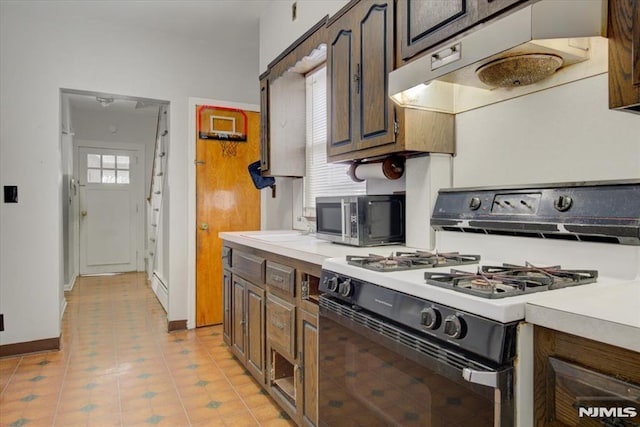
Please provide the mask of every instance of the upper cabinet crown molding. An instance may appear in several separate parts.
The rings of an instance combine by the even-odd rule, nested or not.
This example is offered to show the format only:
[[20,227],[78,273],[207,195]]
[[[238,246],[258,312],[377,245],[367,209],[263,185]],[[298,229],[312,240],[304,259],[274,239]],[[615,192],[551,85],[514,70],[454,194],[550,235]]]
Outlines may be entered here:
[[305,173],[305,74],[325,61],[326,23],[329,16],[325,16],[308,31],[293,43],[268,66],[268,71],[260,75],[261,129],[261,174],[268,176],[302,177]]

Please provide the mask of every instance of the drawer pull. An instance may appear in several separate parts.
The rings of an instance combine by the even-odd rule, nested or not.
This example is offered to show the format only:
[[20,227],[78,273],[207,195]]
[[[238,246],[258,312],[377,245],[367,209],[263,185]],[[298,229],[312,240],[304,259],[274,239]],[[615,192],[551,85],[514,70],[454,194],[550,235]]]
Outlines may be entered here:
[[284,282],[284,278],[282,276],[276,275],[272,275],[271,277],[273,281],[281,283]]

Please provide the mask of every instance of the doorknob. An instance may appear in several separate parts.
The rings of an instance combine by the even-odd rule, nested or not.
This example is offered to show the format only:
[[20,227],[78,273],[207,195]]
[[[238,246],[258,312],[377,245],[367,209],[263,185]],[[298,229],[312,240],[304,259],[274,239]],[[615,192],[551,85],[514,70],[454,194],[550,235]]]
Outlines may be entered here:
[[86,210],[83,210],[82,209],[81,214],[83,217],[87,215],[87,211]]
[[207,223],[203,223],[200,225],[200,229],[203,230],[208,230],[208,225]]

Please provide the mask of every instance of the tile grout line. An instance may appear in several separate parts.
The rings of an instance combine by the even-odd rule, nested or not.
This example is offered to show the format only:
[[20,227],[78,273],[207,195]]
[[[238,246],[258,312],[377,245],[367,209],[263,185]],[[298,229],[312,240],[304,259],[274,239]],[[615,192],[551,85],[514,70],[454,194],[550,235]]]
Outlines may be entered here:
[[[158,337],[157,330],[155,329],[153,320],[149,311],[145,309],[145,321],[148,322],[153,332],[154,342],[162,358],[164,367],[168,373],[175,391],[188,423],[188,427],[192,427],[192,423],[176,382],[173,374],[170,369],[166,358]],[[145,303],[147,303],[150,297],[148,292],[145,292]],[[144,285],[146,288],[149,284],[145,275],[144,280]],[[155,294],[151,290],[151,298],[155,298]],[[172,335],[168,331],[167,335]],[[167,315],[168,318],[168,313],[165,312]]]
[[[118,349],[118,337],[119,331],[117,327],[121,324],[118,322],[115,327],[112,328],[112,334],[114,345],[115,354],[116,366],[118,366],[118,375],[116,375],[116,386],[117,392],[118,410],[120,421],[120,426],[124,427],[124,420],[122,408],[122,403],[120,377],[119,372],[120,363]],[[114,307],[115,303],[115,299],[113,296],[113,289],[111,286],[110,290],[111,296],[111,303],[112,313],[118,313],[116,307]]]
[[240,395],[235,386],[230,380],[225,371],[225,370],[220,367],[214,357],[210,353],[208,348],[201,343],[198,335],[196,333],[196,338],[199,344],[204,347],[208,357],[210,358],[213,363],[220,371],[229,385],[230,385],[234,392],[238,397],[248,411],[256,422],[258,426],[262,425],[255,415],[251,409],[247,404],[242,396]]
[[18,369],[18,368],[22,363],[24,359],[24,356],[19,356],[18,359],[19,359],[10,376],[2,390],[0,392],[0,397],[2,396],[9,386],[13,379]]
[[[52,426],[55,426],[59,410],[61,404],[63,391],[65,387],[65,384],[68,372],[72,357],[73,347],[74,338],[75,338],[78,331],[77,330],[76,322],[73,322],[70,327],[70,339],[68,344],[69,348],[69,353],[66,358],[65,364],[65,368],[60,388],[58,392],[58,400],[57,400],[53,418],[52,422]],[[78,306],[77,310],[80,311],[80,306]],[[64,349],[59,350],[64,352]],[[76,314],[79,316],[79,313]]]

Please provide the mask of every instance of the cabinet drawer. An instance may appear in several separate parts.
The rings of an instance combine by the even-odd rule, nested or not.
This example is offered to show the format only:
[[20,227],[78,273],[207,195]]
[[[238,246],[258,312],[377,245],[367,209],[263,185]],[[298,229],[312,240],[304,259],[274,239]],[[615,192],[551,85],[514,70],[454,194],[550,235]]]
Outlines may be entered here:
[[260,284],[264,283],[265,269],[265,259],[248,253],[237,250],[232,250],[232,260],[233,272],[255,283]]
[[266,310],[267,316],[267,340],[284,355],[293,359],[295,358],[295,306],[269,293],[267,300],[267,306]]
[[266,268],[266,284],[283,291],[293,297],[295,282],[295,269],[291,267],[276,263],[267,261]]

